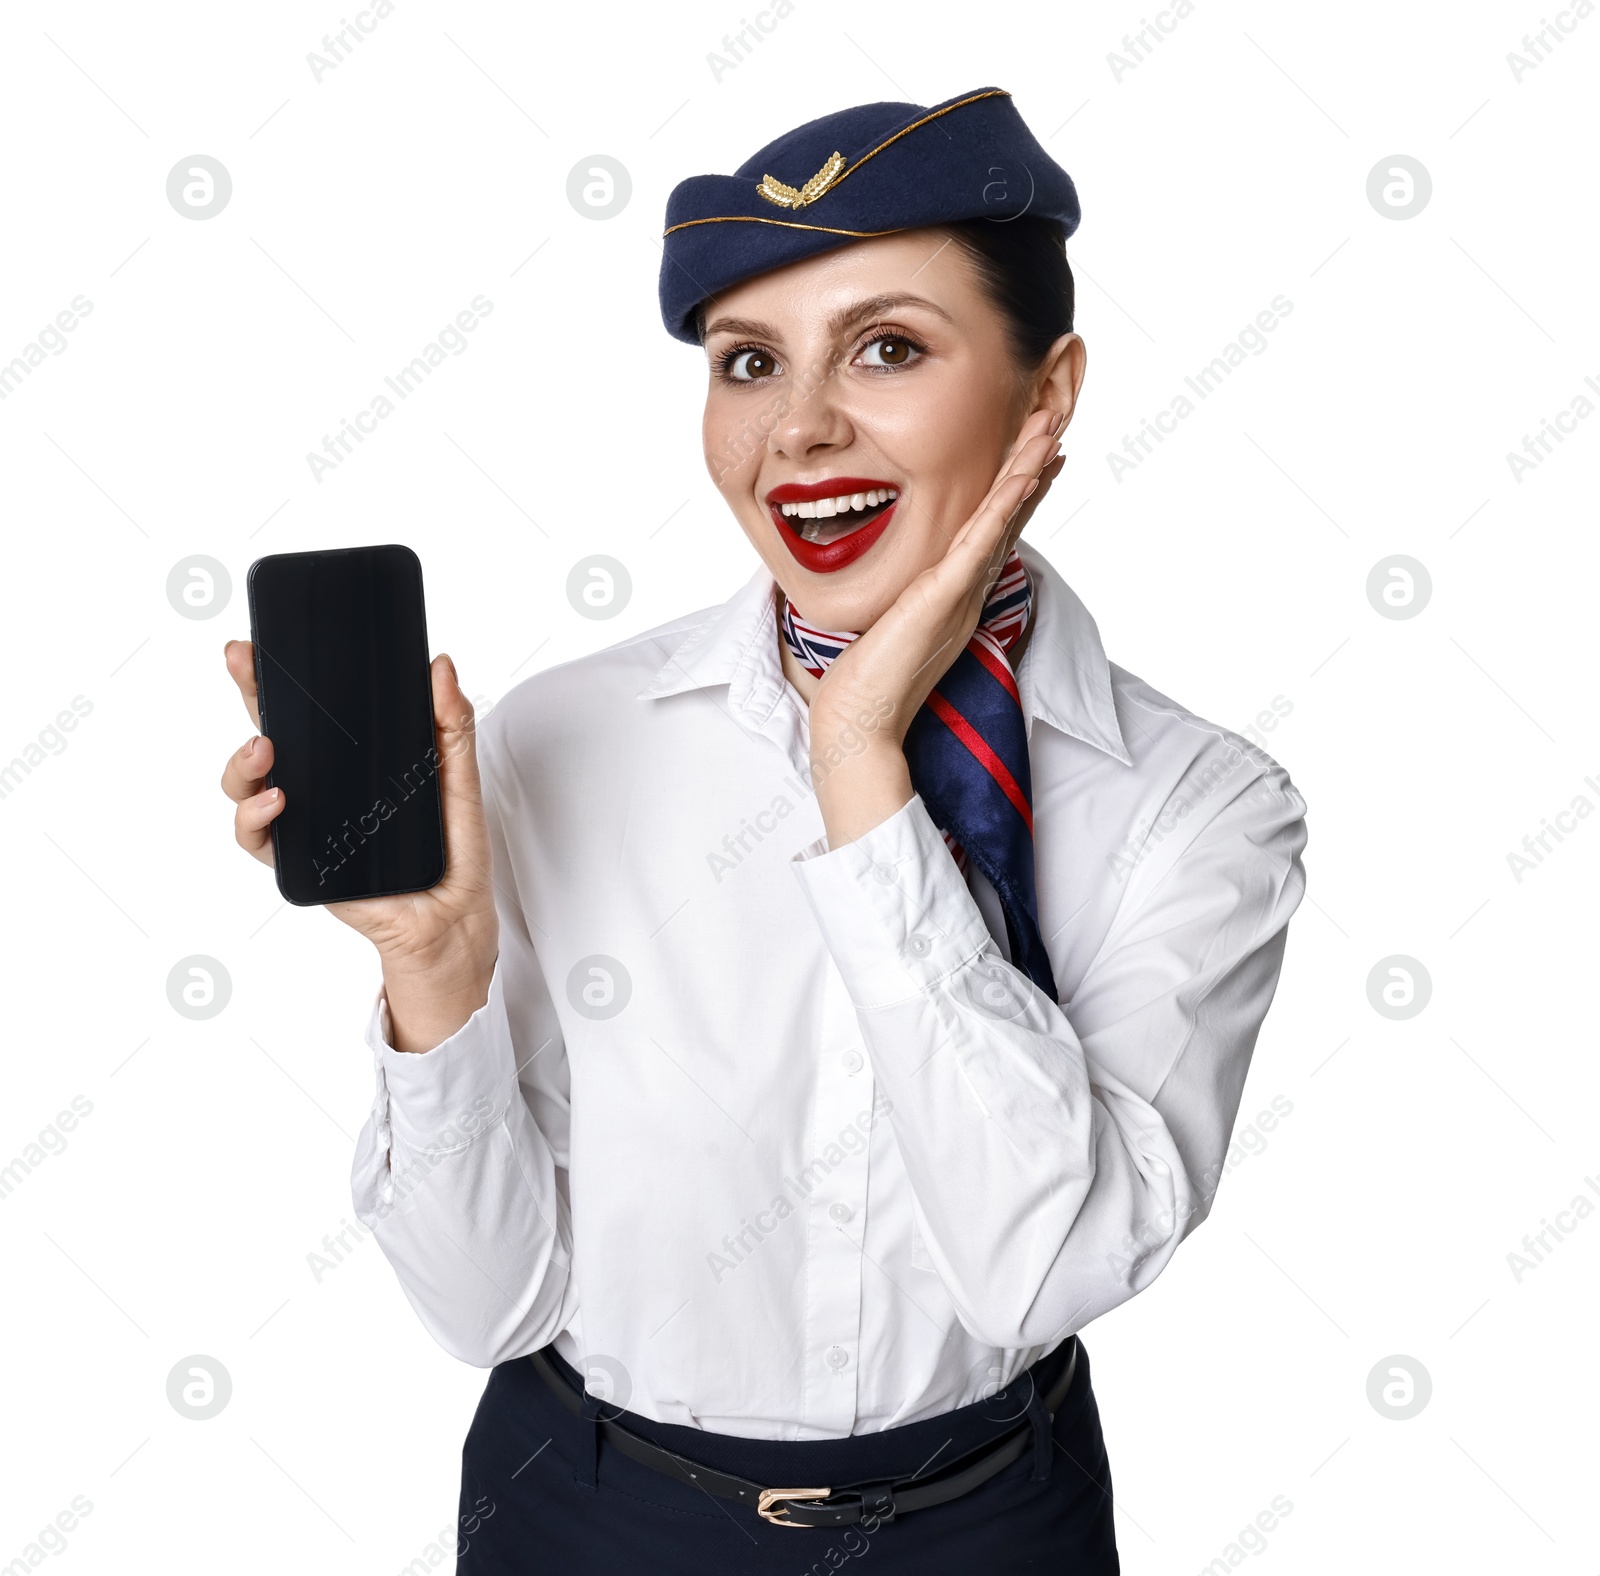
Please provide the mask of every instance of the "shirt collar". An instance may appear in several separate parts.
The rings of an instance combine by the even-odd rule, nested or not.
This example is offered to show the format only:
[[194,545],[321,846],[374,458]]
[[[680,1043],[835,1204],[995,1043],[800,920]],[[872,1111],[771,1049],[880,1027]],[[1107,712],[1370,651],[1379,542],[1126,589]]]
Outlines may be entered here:
[[752,702],[768,712],[786,685],[779,656],[773,576],[763,563],[728,601],[711,609],[684,634],[667,637],[674,642],[669,655],[650,681],[636,693],[638,699],[650,699],[723,684],[730,685],[730,705],[745,712]]
[[1034,627],[1021,661],[1017,682],[1027,717],[1037,717],[1060,731],[1108,754],[1126,766],[1134,764],[1121,731],[1113,695],[1110,668],[1096,622],[1075,592],[1035,547],[1023,539],[1017,547],[1034,585]]
[[[1018,548],[1034,585],[1034,627],[1019,667],[1018,686],[1029,731],[1035,718],[1131,766],[1132,762],[1117,719],[1109,666],[1095,621],[1079,598],[1044,557],[1025,541]],[[788,689],[779,656],[773,578],[763,563],[737,592],[679,638],[653,679],[636,693],[643,700],[728,684],[730,709],[760,725],[768,720]]]

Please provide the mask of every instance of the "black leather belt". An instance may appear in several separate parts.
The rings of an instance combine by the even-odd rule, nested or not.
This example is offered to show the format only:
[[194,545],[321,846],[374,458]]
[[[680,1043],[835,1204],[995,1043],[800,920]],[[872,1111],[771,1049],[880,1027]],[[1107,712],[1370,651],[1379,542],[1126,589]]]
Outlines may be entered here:
[[[628,1458],[719,1497],[754,1505],[759,1515],[775,1525],[793,1527],[830,1527],[852,1525],[871,1517],[883,1523],[908,1512],[950,1501],[976,1488],[1018,1459],[1029,1446],[1033,1425],[1024,1413],[1017,1428],[992,1446],[986,1446],[947,1466],[936,1477],[919,1482],[916,1476],[836,1487],[800,1488],[766,1487],[710,1468],[655,1445],[602,1416],[594,1420],[602,1439]],[[552,1364],[544,1350],[531,1354],[528,1359],[569,1412],[581,1416],[584,1396]],[[1079,1347],[1074,1335],[1070,1357],[1059,1379],[1042,1401],[1051,1420],[1068,1393],[1076,1368]]]

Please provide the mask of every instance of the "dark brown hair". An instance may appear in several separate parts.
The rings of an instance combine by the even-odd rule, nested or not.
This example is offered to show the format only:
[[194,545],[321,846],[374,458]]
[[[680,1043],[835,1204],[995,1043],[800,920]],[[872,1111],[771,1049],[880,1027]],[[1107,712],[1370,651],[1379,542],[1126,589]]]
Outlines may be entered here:
[[1056,338],[1073,330],[1075,303],[1074,279],[1066,256],[1064,236],[1055,221],[1024,215],[1006,222],[979,218],[945,225],[971,258],[987,295],[1005,319],[1015,360],[1021,373],[1033,373]]

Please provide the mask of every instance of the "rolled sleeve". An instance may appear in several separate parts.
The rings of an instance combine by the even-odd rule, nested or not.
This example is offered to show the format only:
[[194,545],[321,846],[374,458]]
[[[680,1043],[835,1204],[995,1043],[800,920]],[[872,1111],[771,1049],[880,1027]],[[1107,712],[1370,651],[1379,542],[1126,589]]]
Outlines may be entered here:
[[920,795],[914,795],[902,808],[857,839],[831,851],[821,838],[795,855],[791,865],[813,911],[825,943],[858,1010],[877,1010],[926,992],[984,951],[991,941],[986,923]]

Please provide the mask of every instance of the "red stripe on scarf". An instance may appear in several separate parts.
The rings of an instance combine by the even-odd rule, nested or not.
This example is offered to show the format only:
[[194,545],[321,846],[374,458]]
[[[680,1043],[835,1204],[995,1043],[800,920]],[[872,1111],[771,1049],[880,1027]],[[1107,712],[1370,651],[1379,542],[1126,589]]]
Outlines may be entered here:
[[1012,669],[1007,658],[990,644],[991,636],[987,640],[978,638],[978,633],[989,634],[985,631],[976,632],[966,648],[993,676],[1007,691],[1020,708],[1020,695]]
[[929,695],[926,703],[989,773],[1022,817],[1031,836],[1033,832],[1033,818],[1030,804],[1007,767],[962,714],[936,690]]

